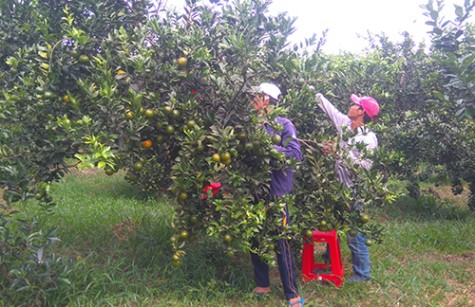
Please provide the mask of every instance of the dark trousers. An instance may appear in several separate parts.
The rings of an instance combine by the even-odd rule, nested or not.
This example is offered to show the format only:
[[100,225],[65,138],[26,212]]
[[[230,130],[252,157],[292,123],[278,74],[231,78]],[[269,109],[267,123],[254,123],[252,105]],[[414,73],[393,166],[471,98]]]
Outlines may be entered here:
[[[278,247],[276,250],[277,261],[285,296],[287,300],[298,297],[298,289],[294,259],[293,253],[287,240],[281,238],[278,242]],[[259,287],[270,287],[269,272],[269,265],[258,255],[251,252],[251,258],[254,268],[256,285]],[[258,246],[258,242],[254,239],[252,242],[252,247],[254,248]],[[288,210],[286,206],[285,210],[286,214],[283,219],[288,221]]]

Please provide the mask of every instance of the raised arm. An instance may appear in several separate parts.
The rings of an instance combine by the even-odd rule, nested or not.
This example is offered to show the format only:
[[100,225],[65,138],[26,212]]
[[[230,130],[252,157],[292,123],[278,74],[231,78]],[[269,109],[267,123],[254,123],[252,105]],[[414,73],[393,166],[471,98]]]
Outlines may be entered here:
[[339,111],[333,104],[324,97],[321,93],[316,93],[316,99],[318,106],[330,119],[340,135],[342,135],[342,126],[351,126],[351,121],[348,116]]

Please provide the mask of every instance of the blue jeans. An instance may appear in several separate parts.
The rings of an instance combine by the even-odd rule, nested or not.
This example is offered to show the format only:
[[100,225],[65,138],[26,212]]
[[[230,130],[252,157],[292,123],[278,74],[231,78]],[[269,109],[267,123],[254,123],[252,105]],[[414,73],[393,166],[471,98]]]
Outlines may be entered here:
[[366,244],[366,240],[365,236],[358,232],[356,236],[353,237],[347,234],[347,242],[351,252],[352,260],[352,264],[354,273],[366,279],[371,279],[370,270],[370,259],[368,247]]
[[[365,236],[358,232],[356,236],[351,236],[347,233],[347,240],[348,246],[351,252],[352,260],[352,265],[354,273],[366,279],[371,279],[370,270],[371,266],[370,263],[370,259],[368,247],[366,244],[366,240]],[[327,248],[322,257],[325,263],[330,263],[329,249]]]

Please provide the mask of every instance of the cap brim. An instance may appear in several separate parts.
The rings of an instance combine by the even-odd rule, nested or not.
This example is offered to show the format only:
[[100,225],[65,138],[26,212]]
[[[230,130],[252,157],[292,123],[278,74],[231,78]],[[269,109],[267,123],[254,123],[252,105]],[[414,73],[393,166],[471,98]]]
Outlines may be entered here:
[[352,94],[350,98],[351,98],[352,102],[358,105],[360,105],[360,98],[354,94]]

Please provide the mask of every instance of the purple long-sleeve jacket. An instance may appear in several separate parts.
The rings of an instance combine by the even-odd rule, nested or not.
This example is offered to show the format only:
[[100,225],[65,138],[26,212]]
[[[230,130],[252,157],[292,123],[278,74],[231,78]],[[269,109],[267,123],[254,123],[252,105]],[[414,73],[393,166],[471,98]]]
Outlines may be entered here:
[[[281,143],[273,147],[278,151],[285,154],[286,158],[294,158],[300,162],[302,158],[299,142],[297,138],[297,132],[293,124],[289,119],[277,116],[276,121],[283,125],[283,130],[280,132],[276,132],[268,125],[266,125],[266,129],[269,134],[272,135],[276,133],[280,133],[281,139]],[[277,196],[279,197],[290,193],[292,189],[294,173],[292,169],[283,169],[281,170],[274,170],[271,174],[270,190],[271,195]]]

